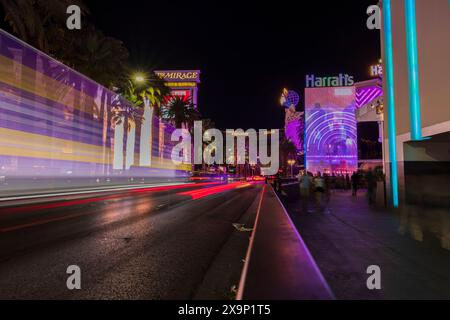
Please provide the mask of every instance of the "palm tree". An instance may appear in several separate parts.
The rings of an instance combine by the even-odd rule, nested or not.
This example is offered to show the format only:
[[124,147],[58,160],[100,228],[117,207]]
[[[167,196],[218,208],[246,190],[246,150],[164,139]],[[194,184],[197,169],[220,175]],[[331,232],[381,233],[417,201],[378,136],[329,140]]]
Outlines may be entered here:
[[[125,78],[128,73],[127,62],[129,56],[129,52],[124,46],[122,42],[114,38],[105,36],[102,32],[97,31],[92,27],[88,27],[82,31],[79,37],[75,38],[72,44],[72,50],[68,51],[63,49],[59,49],[59,59],[80,72],[105,86],[110,89],[119,86],[121,81]],[[128,88],[129,84],[126,83],[125,87]]]
[[5,19],[11,28],[13,33],[29,44],[46,53],[109,88],[117,86],[119,81],[127,74],[126,62],[129,55],[128,50],[124,47],[122,42],[111,37],[106,37],[102,32],[96,31],[94,27],[84,23],[82,30],[70,32],[66,27],[66,8],[71,5],[78,5],[81,9],[83,15],[88,15],[89,11],[82,0],[0,0],[0,4],[3,8],[5,13]]
[[211,119],[202,119],[202,128],[203,132],[204,132],[210,129],[215,129],[216,127],[215,122]]
[[[111,126],[115,129],[114,134],[114,169],[122,169],[125,163],[125,169],[129,169],[134,162],[135,144],[135,133],[136,123],[141,122],[143,118],[142,113],[138,111],[140,107],[142,107],[143,103],[132,82],[130,81],[124,92],[114,98],[112,102],[112,107]],[[126,133],[127,140],[125,156],[123,159],[123,141]]]
[[287,165],[287,161],[293,159],[295,160],[297,156],[297,149],[295,145],[290,139],[282,138],[280,144],[280,162],[282,167],[286,167]]
[[125,99],[131,104],[124,103],[119,97],[113,101],[112,106],[112,113],[111,122],[113,127],[122,123],[123,120],[128,131],[130,130],[129,122],[137,123],[143,120],[141,113],[137,110],[143,106],[143,102],[140,97],[131,81],[130,80],[128,86],[121,95]]
[[152,159],[152,150],[153,120],[155,116],[159,117],[160,113],[161,107],[170,94],[170,89],[166,86],[164,81],[153,72],[151,72],[144,84],[143,84],[138,88],[139,96],[143,102],[144,112],[144,120],[141,127],[140,152],[140,166],[150,166]]
[[[175,126],[175,128],[182,128],[191,131],[194,125],[194,121],[195,121],[200,119],[200,115],[196,107],[191,100],[178,96],[172,96],[166,105],[163,106],[161,110],[161,115],[163,119]],[[185,155],[185,161],[191,161],[188,159],[188,155]]]
[[[216,127],[214,121],[210,119],[202,119],[202,137],[206,131],[210,129],[215,129]],[[203,160],[203,162],[200,166],[202,171],[207,173],[208,167],[211,165],[207,165]],[[208,144],[207,142],[203,141],[202,146],[202,151],[203,149],[204,151]],[[196,171],[196,166],[198,165],[194,165],[194,171]]]
[[145,104],[153,108],[153,114],[156,116],[160,116],[160,109],[163,104],[169,100],[170,94],[170,88],[166,86],[166,82],[163,80],[152,71],[147,77],[144,84],[140,87],[137,88],[140,89],[140,95]]
[[66,11],[68,6],[73,5],[78,5],[82,10],[82,14],[89,14],[88,10],[81,0],[0,0],[0,4],[3,8],[5,13],[5,21],[10,25],[12,32],[24,41],[37,48],[47,53],[51,53],[51,47],[50,43],[54,40],[54,34],[55,30],[65,29],[65,21],[67,17]]
[[171,98],[168,104],[162,110],[162,118],[172,123],[177,128],[181,128],[184,126],[188,129],[192,128],[195,121],[200,119],[200,115],[195,105],[191,101],[190,99],[186,99],[176,96]]

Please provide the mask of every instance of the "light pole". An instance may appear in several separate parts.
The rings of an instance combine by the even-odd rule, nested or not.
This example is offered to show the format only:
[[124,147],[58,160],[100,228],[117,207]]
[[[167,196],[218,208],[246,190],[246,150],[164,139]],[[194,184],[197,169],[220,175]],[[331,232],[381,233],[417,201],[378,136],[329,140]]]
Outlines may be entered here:
[[295,176],[293,174],[293,166],[296,162],[295,160],[291,159],[289,160],[288,161],[288,165],[290,165],[291,169],[291,177]]
[[[152,152],[151,148],[153,137],[152,133],[153,115],[154,111],[150,103],[145,94],[142,95],[143,105],[143,121],[141,121],[140,142],[139,162],[140,166],[150,167],[152,163]],[[141,90],[143,90],[147,82],[147,77],[145,73],[141,72],[136,72],[130,76],[130,84],[134,87],[130,89],[137,89],[137,95],[140,96]]]

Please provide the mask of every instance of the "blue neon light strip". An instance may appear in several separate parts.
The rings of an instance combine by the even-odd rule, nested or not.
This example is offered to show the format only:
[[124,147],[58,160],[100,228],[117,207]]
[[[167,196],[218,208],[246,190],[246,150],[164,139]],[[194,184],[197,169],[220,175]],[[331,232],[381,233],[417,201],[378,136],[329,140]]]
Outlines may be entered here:
[[391,0],[383,0],[384,26],[385,53],[387,97],[388,128],[389,142],[390,175],[391,187],[392,204],[395,208],[399,206],[398,181],[397,158],[396,124],[395,121],[395,103],[394,80],[393,48],[392,31],[392,23]]
[[416,20],[415,0],[405,0],[405,10],[406,32],[407,59],[408,63],[409,85],[409,99],[410,115],[411,137],[412,141],[418,141],[422,140],[421,127],[420,101],[419,84],[418,57],[417,41]]

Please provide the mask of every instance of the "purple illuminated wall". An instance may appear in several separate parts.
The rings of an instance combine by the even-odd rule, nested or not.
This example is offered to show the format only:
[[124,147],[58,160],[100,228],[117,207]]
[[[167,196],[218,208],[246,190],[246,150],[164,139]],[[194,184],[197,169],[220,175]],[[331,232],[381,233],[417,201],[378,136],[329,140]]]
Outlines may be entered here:
[[[145,119],[136,123],[129,122],[131,130],[124,129],[125,118],[120,125],[113,123],[113,107],[130,108],[129,104],[118,95],[0,30],[0,176],[3,181],[16,177],[35,179],[43,177],[68,179],[84,177],[94,178],[117,177],[173,177],[186,174],[190,166],[175,166],[169,158],[174,143],[170,142],[170,134],[174,129],[166,124],[164,128],[165,134],[158,134],[160,124],[158,119]],[[140,157],[141,150],[148,150],[148,155]],[[141,134],[142,130],[153,134],[146,136]],[[143,148],[143,144],[147,144],[148,148]],[[159,140],[162,135],[164,141]]]
[[306,162],[307,170],[314,173],[349,173],[357,170],[358,165],[357,152],[357,129],[355,115],[355,87],[334,87],[332,88],[311,88],[305,89],[305,100],[306,122],[305,142]]
[[374,85],[372,86],[362,87],[356,89],[356,108],[359,108],[369,103],[382,96],[383,96],[383,92],[381,87]]

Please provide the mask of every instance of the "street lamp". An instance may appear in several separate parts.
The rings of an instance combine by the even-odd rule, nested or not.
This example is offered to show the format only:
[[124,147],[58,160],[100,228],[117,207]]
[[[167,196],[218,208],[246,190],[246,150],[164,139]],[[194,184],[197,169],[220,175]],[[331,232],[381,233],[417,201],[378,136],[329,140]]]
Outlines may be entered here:
[[296,162],[295,160],[291,159],[287,162],[289,166],[290,164],[291,170],[291,177],[293,177],[293,166]]
[[138,82],[144,82],[145,80],[143,76],[136,76],[135,80]]
[[146,82],[146,78],[145,74],[141,73],[137,72],[139,73],[135,73],[132,77],[132,79],[135,83],[139,84],[142,84]]

